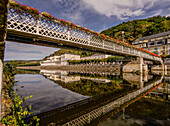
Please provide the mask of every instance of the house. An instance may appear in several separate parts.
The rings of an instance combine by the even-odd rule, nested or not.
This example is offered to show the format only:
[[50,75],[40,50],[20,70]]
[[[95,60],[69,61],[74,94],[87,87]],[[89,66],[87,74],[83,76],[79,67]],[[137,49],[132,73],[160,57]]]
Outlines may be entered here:
[[48,57],[47,59],[40,62],[40,65],[43,66],[53,66],[58,65],[56,66],[63,65],[68,65],[68,62],[66,61],[71,60],[80,60],[80,55],[73,54],[69,53],[64,53],[64,54],[53,56]]
[[137,46],[135,47],[140,47],[152,52],[159,55],[170,55],[170,31],[166,31],[168,32],[164,32],[156,34],[155,34],[148,36],[144,37],[140,37],[133,42],[132,45]]

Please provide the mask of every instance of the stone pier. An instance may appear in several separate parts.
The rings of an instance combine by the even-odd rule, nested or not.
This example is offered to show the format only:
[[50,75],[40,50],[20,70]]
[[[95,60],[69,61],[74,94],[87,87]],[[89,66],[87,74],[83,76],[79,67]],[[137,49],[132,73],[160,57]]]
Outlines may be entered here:
[[142,57],[138,57],[135,61],[131,61],[124,65],[123,66],[122,72],[126,73],[126,72],[130,73],[128,72],[132,73],[132,72],[136,73],[140,73],[141,74],[142,73],[147,74],[148,72],[148,65],[146,64],[144,64],[143,59]]

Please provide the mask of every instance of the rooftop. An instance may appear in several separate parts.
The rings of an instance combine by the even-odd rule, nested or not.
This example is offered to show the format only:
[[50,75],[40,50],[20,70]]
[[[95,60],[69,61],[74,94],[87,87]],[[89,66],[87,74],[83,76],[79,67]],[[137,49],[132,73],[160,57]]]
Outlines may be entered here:
[[170,31],[166,31],[168,32],[164,32],[160,33],[147,36],[143,37],[140,37],[135,40],[135,41],[138,40],[136,41],[146,40],[154,38],[156,38],[169,35],[170,33]]

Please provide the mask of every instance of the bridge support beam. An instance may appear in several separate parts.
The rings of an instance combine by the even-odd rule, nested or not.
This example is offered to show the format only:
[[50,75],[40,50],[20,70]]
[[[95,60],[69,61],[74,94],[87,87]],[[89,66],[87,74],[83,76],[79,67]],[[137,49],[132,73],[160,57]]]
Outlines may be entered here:
[[2,113],[1,109],[2,105],[1,107],[1,96],[2,98],[1,94],[3,81],[3,61],[4,57],[5,41],[6,37],[7,25],[7,10],[8,0],[1,0],[0,3],[0,119],[2,118],[1,115],[1,111]]
[[125,65],[123,65],[122,73],[123,72],[133,72],[141,74],[142,73],[147,74],[148,70],[148,66],[144,64],[143,59],[142,57],[137,57],[137,60],[135,61],[131,61]]

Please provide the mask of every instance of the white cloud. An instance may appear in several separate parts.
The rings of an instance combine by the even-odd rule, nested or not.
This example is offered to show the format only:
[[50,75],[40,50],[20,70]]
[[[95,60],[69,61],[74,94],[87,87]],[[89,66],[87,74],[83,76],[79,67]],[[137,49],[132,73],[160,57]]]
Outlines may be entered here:
[[68,20],[76,24],[82,25],[83,19],[81,11],[76,11],[76,12],[69,14],[71,13],[64,13],[63,16],[68,18]]
[[123,20],[127,18],[128,16],[132,17],[135,16],[139,16],[145,14],[145,10],[143,9],[148,9],[155,5],[153,4],[159,0],[84,0],[82,1],[90,7],[87,8],[92,8],[99,13],[108,17],[113,16],[115,16],[121,20]]
[[160,1],[158,0],[50,0],[57,6],[63,6],[63,10],[62,12],[63,18],[67,19],[75,23],[80,25],[86,22],[86,18],[84,15],[84,13],[88,10],[93,13],[95,13],[97,12],[98,14],[107,16],[108,18],[112,16],[116,16],[119,20],[124,20],[130,18],[138,17],[148,15],[148,13],[151,15],[156,15],[160,14],[160,15],[164,12],[160,12],[160,9],[162,8],[157,7],[161,4],[164,5],[164,4],[168,5],[168,1],[170,0],[162,0],[160,4]]

